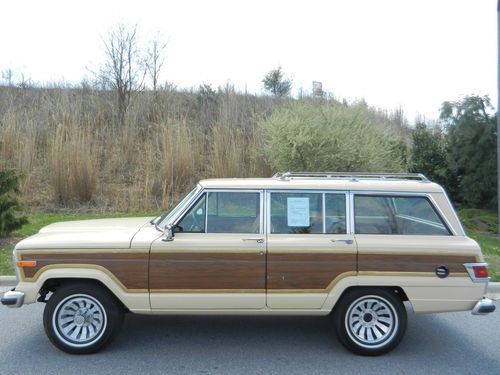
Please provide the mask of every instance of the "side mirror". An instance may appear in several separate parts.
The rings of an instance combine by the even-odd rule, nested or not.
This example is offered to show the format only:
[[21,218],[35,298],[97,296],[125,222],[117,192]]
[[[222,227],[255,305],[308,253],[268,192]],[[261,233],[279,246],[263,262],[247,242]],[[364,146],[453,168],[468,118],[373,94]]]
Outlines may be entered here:
[[165,228],[164,233],[165,237],[162,240],[162,241],[167,242],[173,241],[174,239],[173,229],[173,225],[169,224],[167,224]]

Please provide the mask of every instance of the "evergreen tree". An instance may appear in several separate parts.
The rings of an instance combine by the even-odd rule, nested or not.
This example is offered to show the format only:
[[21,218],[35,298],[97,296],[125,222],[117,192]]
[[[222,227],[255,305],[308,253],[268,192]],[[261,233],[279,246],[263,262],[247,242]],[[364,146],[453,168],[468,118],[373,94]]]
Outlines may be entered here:
[[273,69],[266,75],[262,81],[265,89],[277,97],[283,97],[288,96],[291,90],[292,84],[291,80],[285,79],[280,65],[277,69]]
[[17,211],[19,210],[20,206],[16,196],[19,192],[18,186],[19,182],[19,176],[12,171],[8,170],[0,171],[0,237],[6,236],[14,230],[19,228],[27,222],[26,217],[17,215]]
[[468,206],[493,209],[496,205],[497,201],[496,128],[496,120],[493,109],[487,96],[482,97],[473,95],[456,102],[444,102],[441,109],[441,117],[447,129],[447,154],[450,182],[450,188],[455,198]]

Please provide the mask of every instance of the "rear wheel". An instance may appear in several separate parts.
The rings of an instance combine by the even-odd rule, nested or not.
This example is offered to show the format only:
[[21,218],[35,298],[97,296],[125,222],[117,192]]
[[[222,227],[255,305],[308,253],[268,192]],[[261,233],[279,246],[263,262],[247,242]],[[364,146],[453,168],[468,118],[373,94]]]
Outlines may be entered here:
[[405,308],[399,297],[390,291],[383,289],[362,288],[349,291],[343,296],[336,307],[333,315],[335,326],[339,339],[344,346],[356,354],[376,356],[388,352],[398,345],[406,331],[407,317]]
[[123,321],[123,308],[111,293],[97,284],[78,283],[66,285],[57,289],[48,301],[44,311],[44,328],[51,342],[60,349],[66,352],[74,354],[85,354],[97,352],[115,336],[119,330]]

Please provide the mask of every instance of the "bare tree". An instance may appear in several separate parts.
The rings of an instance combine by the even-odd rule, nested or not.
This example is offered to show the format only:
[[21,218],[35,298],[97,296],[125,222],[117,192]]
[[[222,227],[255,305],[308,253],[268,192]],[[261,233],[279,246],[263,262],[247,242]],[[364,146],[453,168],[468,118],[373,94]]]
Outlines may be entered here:
[[116,91],[117,96],[118,116],[119,122],[122,126],[125,121],[125,115],[131,99],[132,94],[143,89],[145,73],[141,59],[141,55],[137,41],[137,26],[129,27],[121,23],[115,30],[111,31],[105,40],[103,40],[105,51],[105,60],[100,72],[100,77],[106,86],[110,87]]
[[3,70],[2,73],[2,78],[8,86],[12,86],[14,83],[13,84],[14,76],[14,71],[10,68]]
[[147,49],[144,63],[145,67],[148,77],[151,81],[153,90],[155,92],[157,91],[161,70],[163,66],[165,59],[165,51],[167,44],[160,39],[160,35],[161,34],[157,33],[154,38],[150,41]]

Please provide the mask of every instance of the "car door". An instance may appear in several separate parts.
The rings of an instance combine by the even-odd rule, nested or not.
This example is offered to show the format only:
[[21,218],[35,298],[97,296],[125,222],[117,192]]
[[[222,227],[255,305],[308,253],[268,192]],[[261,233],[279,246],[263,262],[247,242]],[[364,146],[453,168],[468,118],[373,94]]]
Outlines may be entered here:
[[289,190],[285,191],[267,191],[268,253],[267,276],[267,306],[274,309],[320,309],[329,292],[339,280],[347,276],[356,274],[356,261],[357,251],[354,237],[350,232],[350,226],[348,218],[349,197],[346,192],[324,191],[300,191]]
[[166,242],[161,238],[153,242],[150,257],[150,299],[152,309],[182,309],[186,310],[207,309],[259,309],[265,307],[265,288],[266,244],[263,226],[263,192],[258,190],[206,190],[176,224],[173,240]]

